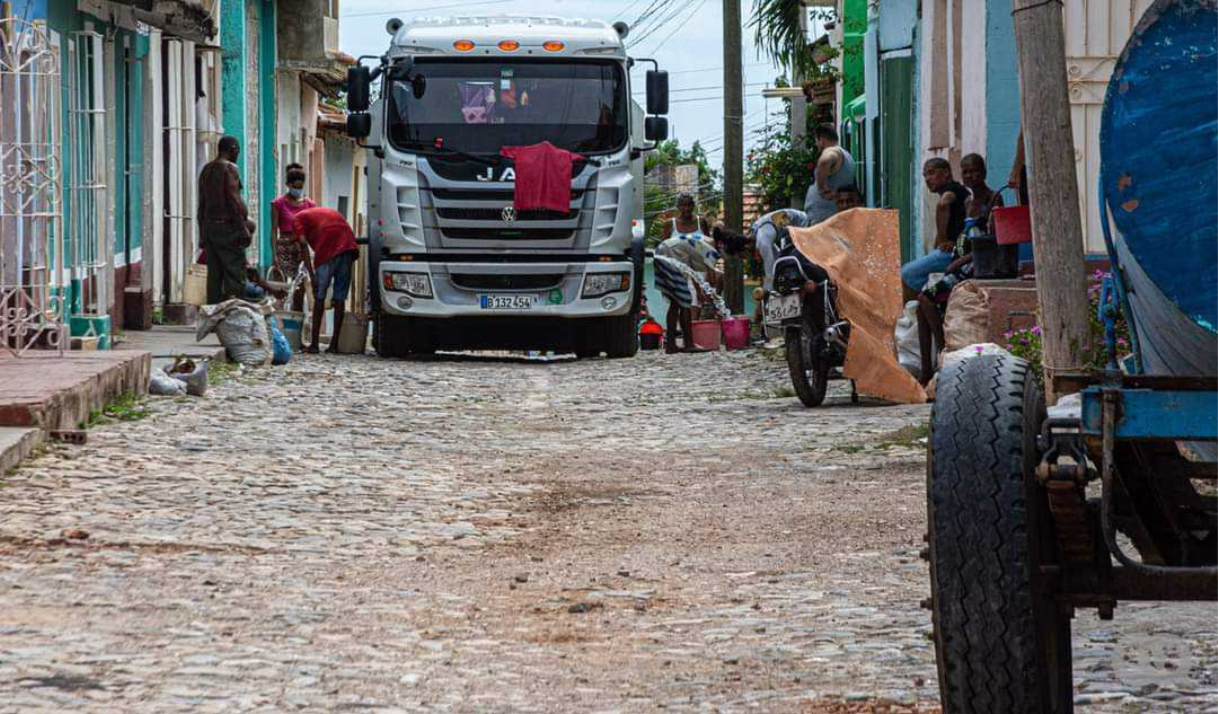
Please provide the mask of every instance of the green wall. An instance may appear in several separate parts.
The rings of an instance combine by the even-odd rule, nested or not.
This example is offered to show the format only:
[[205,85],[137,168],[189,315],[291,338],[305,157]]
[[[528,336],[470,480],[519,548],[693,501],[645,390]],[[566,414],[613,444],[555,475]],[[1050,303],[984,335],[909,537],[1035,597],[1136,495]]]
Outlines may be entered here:
[[246,89],[245,79],[250,57],[247,57],[245,0],[221,0],[222,106],[222,120],[224,132],[237,138],[245,146]]
[[910,57],[883,59],[880,64],[880,95],[882,146],[880,160],[880,184],[882,188],[882,206],[899,210],[902,263],[907,262],[916,256],[911,240],[913,212],[913,187],[911,183],[911,167],[914,155],[912,123],[914,58]]
[[278,185],[276,164],[277,134],[276,34],[277,24],[275,0],[261,0],[259,28],[259,105],[260,123],[259,134],[260,168],[258,225],[260,268],[269,268],[272,253],[271,240],[271,202],[275,197]]
[[868,25],[866,0],[845,0],[843,7],[843,39],[841,51],[842,77],[842,107],[864,94],[865,84],[864,53],[864,40]]

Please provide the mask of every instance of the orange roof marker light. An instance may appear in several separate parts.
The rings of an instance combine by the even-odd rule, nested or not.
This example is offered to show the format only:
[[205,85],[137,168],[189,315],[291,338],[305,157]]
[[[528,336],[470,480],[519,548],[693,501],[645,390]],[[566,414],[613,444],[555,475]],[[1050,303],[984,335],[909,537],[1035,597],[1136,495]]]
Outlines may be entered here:
[[558,52],[565,49],[565,43],[558,41],[553,40],[543,43],[543,49],[549,52]]
[[512,52],[517,51],[520,47],[520,42],[513,40],[503,40],[498,43],[498,49],[507,52]]
[[474,42],[469,40],[459,40],[452,43],[455,50],[462,52],[469,52],[474,50],[476,46]]

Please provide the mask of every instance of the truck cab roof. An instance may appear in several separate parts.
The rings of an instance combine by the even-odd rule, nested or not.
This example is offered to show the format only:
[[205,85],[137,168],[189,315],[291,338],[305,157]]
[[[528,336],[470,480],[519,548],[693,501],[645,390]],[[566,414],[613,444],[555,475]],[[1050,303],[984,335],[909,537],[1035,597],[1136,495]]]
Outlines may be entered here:
[[[602,57],[625,59],[626,55],[623,37],[615,27],[597,19],[574,19],[546,16],[501,15],[497,16],[458,16],[439,18],[417,18],[397,29],[393,37],[389,57],[405,55],[523,57]],[[453,43],[464,40],[473,43],[473,49],[457,50]],[[504,41],[519,42],[516,50],[502,50],[499,45]],[[561,43],[561,48],[554,44],[546,48],[546,43]]]

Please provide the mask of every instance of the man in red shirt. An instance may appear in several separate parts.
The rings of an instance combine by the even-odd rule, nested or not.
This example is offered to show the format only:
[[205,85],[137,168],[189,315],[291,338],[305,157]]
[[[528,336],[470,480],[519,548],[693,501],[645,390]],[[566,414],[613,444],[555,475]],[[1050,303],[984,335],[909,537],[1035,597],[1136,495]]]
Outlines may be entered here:
[[338,337],[341,331],[345,312],[345,301],[349,293],[353,263],[358,256],[358,248],[353,231],[343,215],[330,208],[318,207],[305,210],[295,215],[296,240],[308,246],[309,250],[304,252],[303,261],[314,287],[315,297],[311,344],[305,351],[314,355],[319,352],[319,338],[324,315],[324,303],[328,289],[333,285],[332,304],[334,311],[333,336],[327,352],[337,353]]

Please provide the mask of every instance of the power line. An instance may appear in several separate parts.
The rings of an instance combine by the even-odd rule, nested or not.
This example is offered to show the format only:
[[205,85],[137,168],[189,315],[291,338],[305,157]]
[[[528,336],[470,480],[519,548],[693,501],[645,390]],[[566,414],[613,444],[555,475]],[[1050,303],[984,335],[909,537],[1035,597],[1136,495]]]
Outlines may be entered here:
[[[709,85],[702,87],[683,88],[677,89],[671,89],[670,94],[698,91],[717,90],[722,88],[721,85]],[[743,85],[747,87],[764,86],[768,86],[770,82],[754,82]],[[646,92],[635,92],[632,96],[643,96]]]
[[474,0],[469,2],[456,3],[412,9],[385,11],[371,11],[347,13],[341,13],[341,18],[350,18],[384,16],[389,16],[410,13],[415,13],[480,5],[503,4],[517,0]]
[[[678,32],[685,27],[684,23],[680,23],[655,46],[645,53],[654,55]],[[698,4],[689,13],[689,19],[691,19],[699,13],[705,4],[707,0],[699,0]]]
[[671,10],[658,21],[653,24],[630,44],[630,47],[636,47],[655,34],[679,15],[685,12],[696,0],[684,0],[684,2],[679,4],[674,4]]

